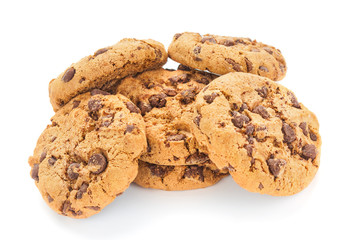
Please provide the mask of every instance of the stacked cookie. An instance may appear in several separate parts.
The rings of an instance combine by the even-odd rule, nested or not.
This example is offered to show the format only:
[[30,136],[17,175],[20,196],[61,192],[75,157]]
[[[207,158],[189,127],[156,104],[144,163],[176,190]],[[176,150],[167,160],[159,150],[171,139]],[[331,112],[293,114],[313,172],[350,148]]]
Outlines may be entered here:
[[[33,154],[29,159],[32,177],[47,204],[58,213],[75,218],[85,218],[97,213],[127,189],[132,181],[143,187],[166,190],[188,190],[211,186],[229,174],[242,187],[250,191],[279,196],[292,195],[302,190],[311,182],[319,166],[321,140],[318,130],[319,126],[315,115],[299,102],[291,91],[274,82],[283,78],[286,73],[286,62],[278,49],[246,38],[226,37],[193,33],[175,34],[167,53],[161,43],[151,40],[124,39],[112,46],[102,49],[72,65],[49,84],[50,101],[55,112],[51,122],[40,136]],[[161,68],[167,62],[167,56],[180,63],[178,70]]]

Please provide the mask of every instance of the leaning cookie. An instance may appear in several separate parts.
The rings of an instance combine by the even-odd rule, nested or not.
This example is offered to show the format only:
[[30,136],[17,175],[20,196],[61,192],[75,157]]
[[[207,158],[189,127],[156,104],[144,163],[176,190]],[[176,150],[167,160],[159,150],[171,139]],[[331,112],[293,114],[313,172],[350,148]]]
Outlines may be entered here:
[[208,149],[210,158],[220,169],[227,168],[235,181],[242,187],[250,191],[278,196],[291,195],[299,192],[308,186],[314,177],[320,165],[321,139],[319,132],[319,126],[316,116],[302,104],[298,102],[294,94],[284,87],[268,79],[251,74],[241,73],[229,73],[213,81],[198,95],[196,100],[192,130],[198,142]]
[[86,93],[78,96],[58,111],[51,119],[52,124],[47,126],[39,138],[33,154],[29,159],[29,163],[32,169],[31,176],[47,204],[57,213],[74,218],[85,218],[97,213],[114,200],[116,196],[125,191],[136,176],[138,171],[138,157],[146,148],[145,125],[139,110],[130,100],[121,95],[110,95],[100,90],[93,90],[92,93]]
[[118,81],[118,80],[127,76],[150,69],[157,68],[165,64],[167,60],[167,54],[162,43],[152,40],[123,39],[114,45],[106,48],[99,49],[92,55],[83,58],[78,62],[73,64],[56,78],[49,83],[49,92],[50,100],[54,110],[57,111],[74,97],[82,93],[95,89],[110,90]]
[[138,175],[134,181],[137,184],[145,188],[160,189],[160,190],[173,191],[189,190],[203,188],[211,186],[215,184],[223,178],[228,175],[228,170],[219,170],[214,164],[209,161],[199,165],[178,166],[162,165],[151,164],[143,161],[139,161],[139,170]]
[[151,163],[162,165],[190,165],[199,164],[209,160],[208,156],[203,150],[198,147],[193,134],[191,134],[189,125],[192,123],[192,114],[194,101],[197,94],[210,82],[217,77],[216,75],[194,70],[185,71],[181,70],[170,70],[162,69],[147,71],[135,76],[128,77],[122,80],[117,88],[116,92],[123,94],[131,100],[140,108],[146,124],[146,132],[148,144],[147,152],[141,156],[140,160]]
[[220,36],[207,34],[203,36],[197,33],[186,32],[174,35],[173,40],[168,49],[169,57],[175,61],[190,67],[202,70],[207,70],[214,73],[222,75],[231,72],[241,72],[250,73],[269,78],[276,81],[283,79],[287,71],[285,60],[280,51],[274,47],[246,38]]

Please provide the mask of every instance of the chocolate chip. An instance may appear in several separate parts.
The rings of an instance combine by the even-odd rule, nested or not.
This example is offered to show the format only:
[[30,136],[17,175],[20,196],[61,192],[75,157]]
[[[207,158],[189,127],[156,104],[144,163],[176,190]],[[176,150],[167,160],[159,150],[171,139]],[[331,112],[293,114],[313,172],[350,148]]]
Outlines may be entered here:
[[34,180],[39,181],[39,175],[38,177],[39,169],[39,164],[34,164],[31,171],[31,176]]
[[212,94],[208,95],[204,95],[204,97],[203,97],[205,101],[209,104],[211,104],[218,95],[219,97],[218,93],[213,92]]
[[166,99],[167,95],[163,93],[159,93],[161,94],[156,94],[151,96],[148,100],[149,102],[152,107],[161,108],[165,106],[167,101]]
[[202,61],[202,59],[198,57],[195,57],[194,60],[197,61]]
[[101,208],[97,206],[86,206],[84,207],[95,211],[99,211]]
[[53,137],[49,140],[52,142],[53,142],[58,138],[55,136],[51,136]]
[[283,168],[287,163],[286,161],[282,159],[277,159],[271,158],[267,160],[267,164],[272,175],[274,175],[276,177],[282,174],[284,169]]
[[178,33],[174,35],[174,40],[177,40],[182,34],[183,33]]
[[88,107],[90,111],[97,111],[103,107],[101,100],[95,99],[90,99],[88,102]]
[[144,116],[146,113],[151,111],[152,110],[152,106],[149,104],[145,102],[138,102],[138,104],[137,104],[139,109],[140,109],[142,115]]
[[80,173],[75,172],[77,171],[75,170],[80,168],[80,164],[78,163],[74,163],[70,164],[67,170],[67,174],[69,179],[72,180],[74,180],[78,178],[79,174]]
[[203,171],[204,167],[202,166],[187,166],[187,168],[185,170],[183,177],[188,178],[194,178],[194,179],[198,177],[198,180],[202,182],[204,182],[204,178]]
[[194,54],[198,55],[201,51],[201,47],[200,46],[196,46],[193,51],[194,53]]
[[208,79],[209,78],[203,77],[199,79],[194,80],[197,82],[205,85],[209,84],[210,80]]
[[47,198],[49,203],[53,202],[55,200],[48,194],[47,193]]
[[287,143],[291,143],[296,140],[296,134],[292,127],[288,124],[284,122],[283,121],[282,130],[282,131],[284,135],[284,141]]
[[255,130],[255,126],[252,124],[248,124],[246,127],[246,132],[245,130],[246,135],[250,135],[249,136],[253,134]]
[[232,67],[235,71],[240,72],[242,71],[242,69],[241,65],[237,63],[232,59],[229,58],[225,58],[226,62],[232,65]]
[[272,55],[273,53],[272,49],[268,47],[263,47],[263,49],[267,52]]
[[262,183],[261,183],[260,182],[258,187],[261,191],[264,187]]
[[307,125],[307,123],[305,122],[301,122],[299,125],[299,126],[302,130],[304,135],[307,136],[308,136]]
[[147,163],[147,167],[150,169],[151,173],[151,175],[156,176],[162,178],[170,171],[172,171],[174,168],[174,166],[163,166]]
[[189,88],[191,89],[183,90],[181,93],[181,100],[180,98],[181,103],[186,104],[188,104],[194,101],[196,95],[195,88]]
[[134,125],[127,125],[126,129],[124,133],[124,134],[129,133],[131,133],[135,127]]
[[252,157],[253,148],[251,144],[247,144],[243,147],[247,150],[247,155],[250,157]]
[[56,163],[57,159],[53,156],[52,157],[48,159],[48,164],[52,166]]
[[126,102],[126,106],[130,112],[131,113],[139,113],[141,112],[138,107],[137,107],[131,102]]
[[314,132],[310,131],[310,137],[312,141],[317,141],[317,136]]
[[194,123],[199,127],[200,122],[201,118],[201,115],[197,115],[193,120]]
[[190,81],[190,75],[186,73],[182,74],[179,75],[175,76],[174,76],[168,79],[173,85],[175,85],[179,83],[186,83]]
[[79,105],[81,101],[77,100],[74,100],[73,103],[73,108],[71,109],[77,108]]
[[268,88],[264,86],[262,88],[256,89],[255,90],[259,93],[257,94],[264,98],[266,98],[268,95]]
[[108,51],[108,48],[103,48],[98,50],[94,53],[94,57],[95,57]]
[[177,91],[174,89],[169,88],[165,88],[164,90],[163,88],[164,93],[168,96],[171,96],[172,97],[177,95]]
[[184,134],[174,134],[176,135],[171,135],[167,137],[167,140],[170,141],[181,141],[187,138],[186,137]]
[[240,113],[241,112],[245,110],[248,110],[248,108],[247,104],[243,103],[242,104],[240,109]]
[[267,119],[271,116],[270,115],[267,111],[266,108],[260,105],[256,107],[255,107],[253,111],[253,112],[258,114],[262,116],[262,118]]
[[83,182],[76,194],[76,199],[81,199],[84,193],[86,193],[87,189],[88,188],[89,184],[84,182],[84,184]]
[[43,151],[40,156],[39,159],[40,164],[46,157],[47,153],[46,151]]
[[212,43],[216,43],[216,41],[213,37],[209,36],[206,36],[201,39],[201,43],[209,42]]
[[234,46],[235,44],[235,42],[234,41],[229,39],[230,40],[225,40],[222,44],[222,45],[227,46]]
[[97,168],[96,170],[92,170],[93,173],[95,174],[99,174],[103,172],[106,169],[107,165],[107,161],[106,157],[103,154],[99,153],[95,153],[97,154],[93,154],[89,159],[88,164],[90,166],[96,166]]
[[253,66],[252,62],[248,60],[249,59],[245,57],[244,60],[245,58],[246,68],[247,66],[247,71],[248,73],[252,71],[253,70]]
[[292,98],[290,99],[293,107],[297,108],[301,108],[301,107],[295,96],[292,92],[288,92],[287,94]]
[[186,71],[190,71],[193,69],[185,65],[181,64],[180,63],[177,69],[180,70]]
[[260,70],[265,72],[269,72],[268,68],[264,66],[260,66],[259,68]]
[[81,83],[85,81],[87,79],[83,77],[79,80],[79,83]]
[[307,145],[303,146],[302,151],[302,155],[301,155],[304,159],[308,160],[310,157],[313,161],[315,159],[317,154],[316,151],[316,147],[312,144],[305,144]]
[[63,83],[64,82],[68,82],[73,79],[74,76],[76,71],[75,70],[73,67],[71,67],[67,69],[62,78]]
[[110,95],[110,93],[99,89],[93,89],[91,92],[91,96],[98,95]]
[[185,161],[188,164],[200,164],[210,160],[210,159],[207,154],[201,152],[201,153],[197,151],[197,152],[194,153],[188,156]]
[[159,49],[155,49],[154,51],[156,55],[157,60],[158,59],[162,58],[163,54],[161,50]]
[[61,210],[64,215],[71,209],[71,204],[69,200],[66,200],[65,202],[64,200]]
[[233,125],[238,128],[242,128],[243,126],[243,124],[248,123],[250,120],[247,116],[236,111],[233,111],[232,113],[233,117],[231,121],[232,121]]

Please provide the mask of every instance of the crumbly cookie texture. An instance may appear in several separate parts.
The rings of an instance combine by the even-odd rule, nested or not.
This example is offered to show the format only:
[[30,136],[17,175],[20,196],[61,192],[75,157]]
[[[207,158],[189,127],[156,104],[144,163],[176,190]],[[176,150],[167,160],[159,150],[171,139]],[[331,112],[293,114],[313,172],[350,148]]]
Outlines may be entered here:
[[203,163],[198,165],[177,166],[163,165],[158,165],[145,162],[139,160],[139,171],[137,176],[134,182],[140,186],[147,188],[160,189],[160,190],[173,191],[189,190],[203,188],[214,185],[223,178],[228,175],[228,170],[219,170],[214,164],[209,161]]
[[274,47],[246,38],[222,36],[207,34],[203,36],[197,33],[186,32],[180,33],[174,35],[173,40],[168,49],[169,57],[175,61],[190,67],[202,70],[207,70],[214,73],[222,75],[231,72],[241,72],[250,73],[269,78],[276,81],[284,78],[287,69],[285,60],[280,51]]
[[216,79],[199,93],[196,100],[193,119],[192,131],[200,144],[208,148],[210,158],[220,169],[227,168],[235,181],[242,187],[250,191],[278,196],[291,195],[299,192],[307,186],[313,179],[319,167],[320,162],[321,140],[318,121],[315,115],[302,104],[298,102],[294,94],[286,88],[268,79],[251,74],[241,73],[230,73]]
[[60,214],[74,218],[85,218],[97,213],[114,200],[116,196],[124,192],[137,175],[138,165],[137,159],[146,148],[145,125],[139,110],[130,100],[120,94],[112,95],[100,90],[93,90],[92,92],[79,95],[63,107],[52,117],[51,122],[40,136],[33,154],[28,160],[31,167],[31,176],[35,181],[36,185],[45,201],[53,210]]
[[135,103],[140,109],[145,121],[148,144],[147,152],[141,156],[140,160],[151,163],[162,165],[193,165],[208,161],[210,159],[204,150],[199,149],[189,126],[192,121],[193,104],[197,94],[210,82],[217,77],[216,75],[194,70],[176,70],[159,69],[144,72],[135,76],[129,77],[122,80],[117,89],[116,92],[123,94]]
[[54,110],[57,111],[74,97],[82,93],[95,89],[109,90],[122,78],[143,71],[157,68],[165,64],[167,60],[167,54],[162,44],[153,40],[122,39],[115,45],[97,50],[94,54],[83,58],[78,62],[73,64],[56,78],[49,83],[49,92],[50,100]]

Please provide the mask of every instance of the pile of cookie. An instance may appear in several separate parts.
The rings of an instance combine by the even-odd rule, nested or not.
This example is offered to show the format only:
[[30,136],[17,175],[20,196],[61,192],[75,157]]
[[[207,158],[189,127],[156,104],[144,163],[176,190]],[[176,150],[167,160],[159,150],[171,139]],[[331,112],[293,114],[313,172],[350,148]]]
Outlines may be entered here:
[[[73,64],[49,83],[49,95],[55,114],[39,138],[33,154],[29,159],[32,177],[46,203],[57,213],[74,218],[86,218],[99,212],[127,189],[133,181],[142,187],[166,190],[185,190],[209,187],[230,174],[239,185],[249,191],[278,196],[291,195],[301,191],[311,182],[319,167],[321,142],[317,117],[298,101],[293,92],[275,82],[284,78],[287,68],[280,50],[248,38],[228,37],[185,32],[174,36],[167,52],[162,44],[153,40],[124,39],[112,46],[103,48]],[[180,64],[177,70],[161,68],[167,61],[168,56]]]

